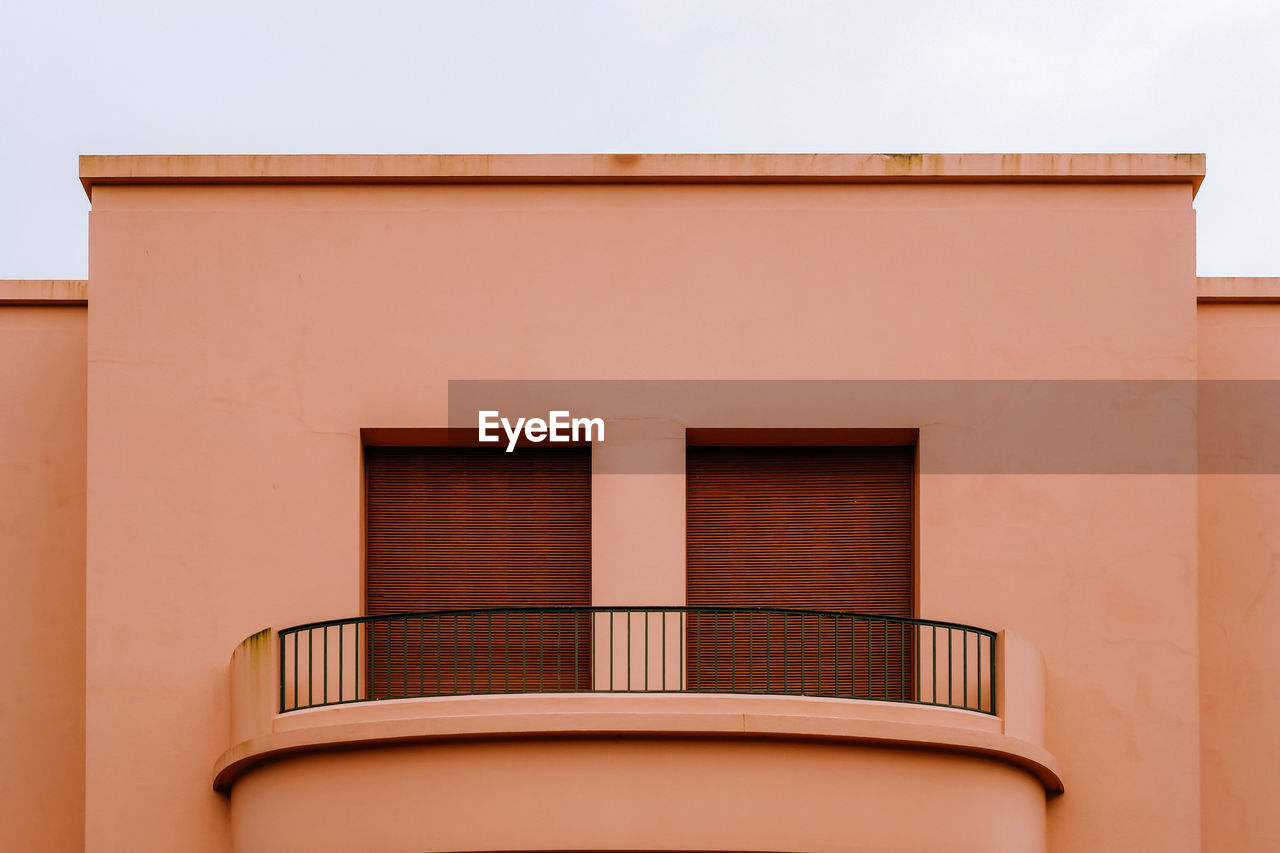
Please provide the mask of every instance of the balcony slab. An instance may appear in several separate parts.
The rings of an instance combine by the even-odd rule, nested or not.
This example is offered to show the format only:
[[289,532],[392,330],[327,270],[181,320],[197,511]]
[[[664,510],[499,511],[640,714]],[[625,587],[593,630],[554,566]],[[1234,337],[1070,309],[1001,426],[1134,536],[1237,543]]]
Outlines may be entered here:
[[238,742],[220,757],[214,767],[214,788],[228,791],[242,775],[261,764],[311,752],[456,741],[531,739],[637,738],[733,739],[822,742],[967,754],[1013,765],[1036,777],[1050,797],[1065,790],[1056,759],[1044,747],[1007,733],[1002,718],[971,711],[906,703],[825,698],[716,694],[587,693],[460,696],[389,700],[322,707],[274,716],[270,732]]

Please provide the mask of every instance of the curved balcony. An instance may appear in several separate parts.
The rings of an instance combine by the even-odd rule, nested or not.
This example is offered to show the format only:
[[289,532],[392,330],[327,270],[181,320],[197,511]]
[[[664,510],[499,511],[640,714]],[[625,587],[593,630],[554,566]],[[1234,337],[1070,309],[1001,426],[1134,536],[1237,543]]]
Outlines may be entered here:
[[1043,747],[1043,663],[1033,647],[1015,636],[950,623],[817,611],[652,607],[438,611],[320,622],[247,637],[231,657],[231,745],[214,764],[213,785],[228,796],[235,850],[360,849],[436,853],[461,850],[730,850],[783,852],[847,849],[848,838],[876,850],[989,850],[1001,853],[1044,853],[1047,798],[1064,790],[1056,759]]
[[916,703],[995,714],[995,633],[954,623],[844,612],[768,608],[606,607],[559,607],[427,611],[310,623],[280,630],[279,712],[358,702],[442,696],[525,693],[723,693],[801,696]]

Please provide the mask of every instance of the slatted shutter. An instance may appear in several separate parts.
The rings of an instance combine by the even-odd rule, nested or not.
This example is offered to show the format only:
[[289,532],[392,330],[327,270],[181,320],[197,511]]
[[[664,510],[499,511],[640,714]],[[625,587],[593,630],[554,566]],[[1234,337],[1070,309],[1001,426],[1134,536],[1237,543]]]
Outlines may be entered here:
[[[913,616],[913,509],[914,447],[690,447],[687,456],[687,599],[689,607],[767,607],[844,611],[895,617]],[[889,620],[768,614],[717,616],[690,614],[688,687],[695,690],[731,690],[908,699],[912,691],[915,638],[911,626]]]
[[[366,598],[368,616],[480,608],[589,606],[590,602],[590,452],[588,448],[521,448],[511,454],[489,448],[427,447],[368,447],[365,454],[367,511]],[[367,661],[372,698],[459,693],[589,689],[590,616],[445,612],[372,621],[369,628]]]

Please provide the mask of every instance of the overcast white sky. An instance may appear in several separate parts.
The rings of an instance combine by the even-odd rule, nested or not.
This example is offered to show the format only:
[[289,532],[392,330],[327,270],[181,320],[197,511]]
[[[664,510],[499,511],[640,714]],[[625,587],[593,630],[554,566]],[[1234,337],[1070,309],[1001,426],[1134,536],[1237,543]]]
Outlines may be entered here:
[[1205,152],[1209,174],[1197,199],[1200,275],[1280,275],[1280,0],[1150,0],[838,2],[722,0],[393,2],[122,0],[0,0],[0,278],[85,278],[87,200],[78,184],[76,156],[82,153],[862,152],[1105,151]]

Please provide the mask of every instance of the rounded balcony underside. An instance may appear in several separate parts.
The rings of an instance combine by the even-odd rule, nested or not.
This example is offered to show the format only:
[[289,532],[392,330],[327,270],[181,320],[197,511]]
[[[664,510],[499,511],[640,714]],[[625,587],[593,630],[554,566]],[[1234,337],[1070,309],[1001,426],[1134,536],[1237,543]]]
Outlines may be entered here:
[[236,851],[376,849],[390,851],[524,850],[1043,850],[1046,794],[1062,790],[1053,757],[1041,748],[1003,733],[1000,719],[979,713],[898,704],[792,697],[677,695],[534,695],[400,700],[314,709],[277,716],[271,734],[236,745],[218,762],[217,786],[230,792]]

